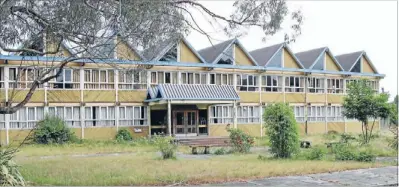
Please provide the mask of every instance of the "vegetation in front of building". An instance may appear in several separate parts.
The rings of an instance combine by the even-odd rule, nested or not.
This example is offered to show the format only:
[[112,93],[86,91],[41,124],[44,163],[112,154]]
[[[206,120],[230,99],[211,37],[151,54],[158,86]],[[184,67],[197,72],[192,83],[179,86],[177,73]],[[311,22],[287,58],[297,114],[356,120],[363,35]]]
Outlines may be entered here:
[[44,119],[38,122],[36,126],[33,130],[32,138],[35,143],[42,144],[62,144],[72,142],[76,140],[77,139],[75,135],[63,120],[59,117],[46,115]]
[[266,109],[264,113],[264,118],[266,130],[266,133],[269,138],[271,148],[270,150],[273,155],[278,158],[289,158],[299,150],[299,140],[298,129],[294,115],[292,110],[288,104],[282,103],[276,103],[278,104],[269,105]]
[[166,136],[156,136],[154,137],[153,137],[155,144],[157,147],[158,151],[160,151],[163,159],[176,159],[176,155],[177,149],[178,148],[176,144],[172,142],[174,138]]
[[241,130],[242,129],[236,129],[230,128],[232,129],[228,129],[230,140],[230,141],[232,145],[232,149],[234,152],[241,153],[249,153],[250,149],[254,144],[254,138]]
[[17,150],[17,149],[12,148],[8,148],[6,149],[0,150],[0,186],[25,186],[25,181],[19,170],[18,166],[16,164],[13,160],[14,157]]
[[133,139],[133,138],[129,130],[125,129],[119,129],[115,137],[115,138],[118,142],[127,141],[132,141]]

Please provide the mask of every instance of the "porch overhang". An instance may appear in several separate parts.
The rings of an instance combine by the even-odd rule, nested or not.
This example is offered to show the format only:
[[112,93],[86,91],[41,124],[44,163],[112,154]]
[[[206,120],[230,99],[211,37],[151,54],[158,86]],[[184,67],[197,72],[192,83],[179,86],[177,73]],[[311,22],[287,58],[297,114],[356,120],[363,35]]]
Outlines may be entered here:
[[239,100],[239,96],[232,85],[206,85],[184,84],[159,84],[159,85],[149,88],[147,93],[147,97],[145,101],[150,105],[165,104],[169,103],[174,104],[230,104],[235,102]]

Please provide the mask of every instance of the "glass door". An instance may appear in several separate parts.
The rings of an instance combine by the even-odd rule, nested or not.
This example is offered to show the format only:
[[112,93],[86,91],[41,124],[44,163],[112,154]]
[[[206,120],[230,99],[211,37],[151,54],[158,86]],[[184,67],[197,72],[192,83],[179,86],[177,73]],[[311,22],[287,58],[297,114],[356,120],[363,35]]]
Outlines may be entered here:
[[176,136],[197,136],[198,130],[198,111],[192,110],[188,111],[173,111],[173,131]]

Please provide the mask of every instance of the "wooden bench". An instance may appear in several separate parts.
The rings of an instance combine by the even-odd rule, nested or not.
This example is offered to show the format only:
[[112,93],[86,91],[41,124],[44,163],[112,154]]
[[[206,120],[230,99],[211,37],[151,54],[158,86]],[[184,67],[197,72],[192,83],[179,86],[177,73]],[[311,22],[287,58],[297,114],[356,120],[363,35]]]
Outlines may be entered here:
[[205,147],[204,154],[209,154],[210,152],[210,147],[224,147],[231,146],[230,139],[229,137],[205,137],[203,138],[184,138],[176,139],[175,142],[176,143],[179,145],[183,145],[188,146],[191,148],[192,148],[192,154],[198,154],[197,149],[199,147]]

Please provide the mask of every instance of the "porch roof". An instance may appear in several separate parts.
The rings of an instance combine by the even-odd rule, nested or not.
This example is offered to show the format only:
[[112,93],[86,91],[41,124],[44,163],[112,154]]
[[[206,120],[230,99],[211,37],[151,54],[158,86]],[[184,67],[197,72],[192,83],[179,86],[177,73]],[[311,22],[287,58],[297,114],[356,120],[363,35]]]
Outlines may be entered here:
[[240,100],[239,96],[232,85],[211,85],[189,84],[160,84],[149,88],[147,92],[147,97],[145,102],[149,102],[167,100],[181,100],[202,101],[231,101]]

